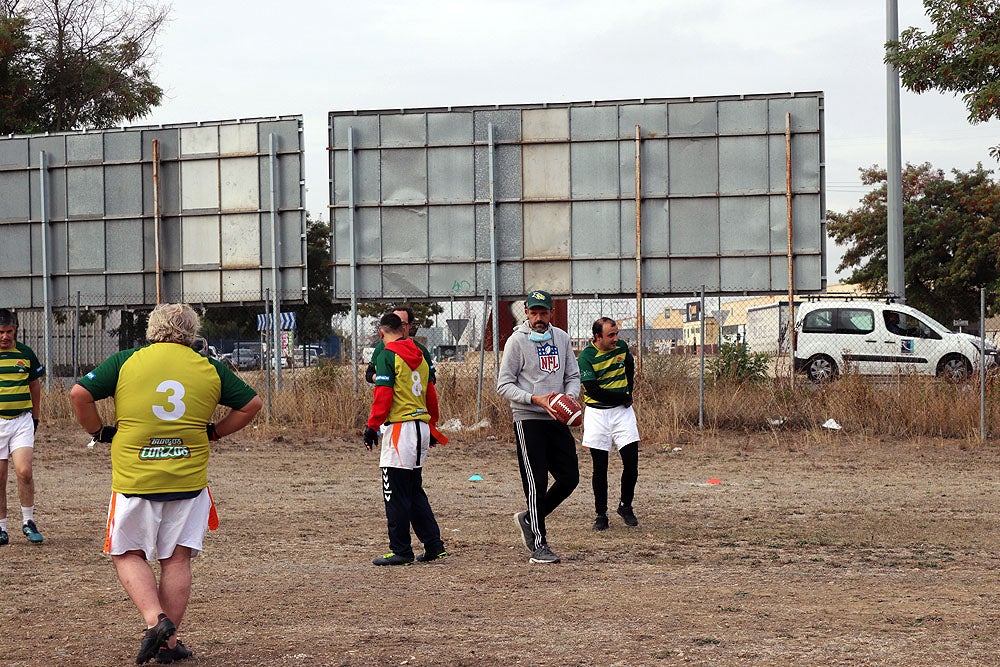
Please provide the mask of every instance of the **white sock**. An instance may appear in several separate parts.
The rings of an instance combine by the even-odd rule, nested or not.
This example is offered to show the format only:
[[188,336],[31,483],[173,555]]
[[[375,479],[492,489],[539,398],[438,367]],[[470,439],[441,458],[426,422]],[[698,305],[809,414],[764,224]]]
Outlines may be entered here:
[[21,509],[23,518],[23,525],[26,525],[28,521],[33,520],[33,513],[34,507],[23,507],[22,505]]
[[4,519],[0,519],[0,531],[6,532],[7,530],[7,518],[2,518]]

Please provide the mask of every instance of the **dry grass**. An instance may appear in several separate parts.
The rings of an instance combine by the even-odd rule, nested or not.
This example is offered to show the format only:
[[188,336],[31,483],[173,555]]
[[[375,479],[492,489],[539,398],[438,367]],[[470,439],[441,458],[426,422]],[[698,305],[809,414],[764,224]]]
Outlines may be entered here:
[[[636,381],[635,404],[641,433],[646,441],[663,445],[689,441],[697,435],[720,433],[798,432],[818,438],[837,437],[899,439],[929,437],[978,441],[980,417],[979,380],[956,384],[917,376],[877,379],[848,374],[833,383],[817,385],[797,377],[794,389],[781,377],[762,384],[706,383],[704,402],[704,429],[699,429],[698,363],[696,358],[676,356],[648,356]],[[358,370],[357,392],[351,366],[330,365],[284,373],[282,388],[270,396],[270,420],[265,409],[258,419],[260,428],[277,433],[290,428],[328,436],[361,433],[370,405],[371,391]],[[459,419],[469,439],[512,439],[509,406],[495,394],[491,363],[479,390],[478,361],[471,359],[466,363],[439,364],[437,385],[443,421]],[[65,423],[74,420],[66,386],[52,386],[43,401],[43,419]],[[987,385],[987,430],[1000,422],[996,400],[1000,388],[993,377]],[[244,379],[266,398],[264,379],[259,372],[243,373]],[[838,435],[820,425],[832,418],[844,428]],[[106,421],[114,417],[110,400],[98,404]]]

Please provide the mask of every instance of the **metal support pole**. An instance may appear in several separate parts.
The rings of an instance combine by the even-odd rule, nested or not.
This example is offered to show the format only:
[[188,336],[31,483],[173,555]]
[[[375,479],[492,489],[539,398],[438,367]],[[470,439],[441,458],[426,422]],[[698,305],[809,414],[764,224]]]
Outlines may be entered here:
[[483,309],[484,313],[482,320],[482,327],[480,335],[479,375],[478,380],[476,418],[476,423],[481,422],[481,411],[484,377],[484,365],[486,324],[488,320],[487,313],[489,312],[488,301],[488,296],[484,295]]
[[[794,260],[793,237],[793,208],[792,183],[791,114],[786,112],[785,125],[785,157],[786,201],[787,251],[788,304],[788,331],[789,353],[790,387],[794,389],[794,352],[793,348],[794,326]],[[780,304],[779,306],[779,323],[780,321]]]
[[699,430],[704,429],[704,411],[705,389],[705,347],[704,343],[705,339],[705,285],[702,285],[700,295],[700,310],[699,314],[700,324],[700,329],[699,380]]
[[278,218],[277,175],[276,137],[275,133],[269,133],[270,208],[270,213],[272,244],[272,296],[273,302],[272,313],[273,317],[272,342],[272,361],[275,373],[275,391],[280,390],[281,386],[280,304],[279,277],[280,243]]
[[[891,64],[886,63],[887,120],[887,272],[889,292],[896,295],[901,303],[905,303],[904,247],[903,226],[901,138],[900,121],[900,90],[898,70]],[[886,41],[898,41],[898,7],[897,0],[886,0]]]
[[494,162],[495,154],[494,124],[488,123],[488,160],[489,194],[490,251],[492,311],[492,323],[494,358],[494,377],[499,373],[500,359],[499,324],[498,319],[499,307],[498,284],[498,269],[496,245],[496,210]]
[[980,348],[981,352],[980,365],[980,438],[983,443],[986,439],[986,377],[985,332],[986,306],[986,288],[980,288]]
[[80,325],[80,313],[81,293],[78,289],[76,293],[75,316],[73,336],[73,379],[79,378],[79,360],[80,354],[79,350],[81,342]]
[[636,323],[637,345],[635,360],[635,369],[637,373],[642,371],[644,314],[642,292],[642,254],[641,183],[641,154],[640,126],[635,124],[635,243],[636,247],[635,258],[636,288]]
[[353,350],[352,357],[352,363],[354,382],[354,389],[357,394],[359,389],[358,366],[360,362],[358,332],[357,266],[356,238],[355,231],[356,221],[354,144],[353,127],[349,127],[347,131],[348,151],[348,184],[349,218],[348,222],[349,232],[350,286],[350,296]]
[[[271,403],[271,364],[265,362],[263,365],[265,369],[265,396],[267,420],[269,424],[272,418]],[[267,323],[270,318],[270,288],[265,288],[265,297],[264,301],[265,315],[265,322],[264,331],[267,332]]]
[[152,180],[154,224],[155,283],[156,301],[157,306],[162,303],[162,277],[161,248],[161,213],[159,185],[160,157],[160,143],[158,139],[152,139]]
[[40,185],[40,214],[41,218],[42,282],[44,318],[44,345],[43,349],[44,365],[47,370],[43,380],[44,388],[48,391],[51,372],[52,358],[52,315],[50,285],[51,281],[50,270],[48,188],[47,155],[44,151],[40,151],[39,173]]

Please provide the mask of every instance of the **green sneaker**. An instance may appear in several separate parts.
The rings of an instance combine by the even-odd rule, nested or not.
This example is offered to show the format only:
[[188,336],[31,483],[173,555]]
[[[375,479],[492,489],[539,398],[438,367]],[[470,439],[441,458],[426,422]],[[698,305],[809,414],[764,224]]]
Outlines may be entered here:
[[380,566],[390,566],[399,565],[408,566],[412,564],[415,558],[411,555],[409,557],[398,555],[392,552],[391,552],[373,560],[373,565]]
[[432,562],[443,559],[449,556],[449,554],[446,550],[442,549],[436,553],[431,553],[425,550],[424,552],[417,556],[415,560],[418,562]]
[[33,520],[29,520],[24,524],[22,529],[23,533],[31,543],[39,544],[43,542],[43,537],[37,528]]

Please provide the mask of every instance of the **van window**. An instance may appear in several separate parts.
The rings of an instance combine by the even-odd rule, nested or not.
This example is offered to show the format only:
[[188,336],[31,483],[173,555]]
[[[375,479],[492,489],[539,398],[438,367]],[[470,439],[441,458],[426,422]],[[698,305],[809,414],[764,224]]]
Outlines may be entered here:
[[803,321],[802,330],[803,333],[835,333],[835,324],[834,317],[836,312],[832,309],[818,309],[811,312],[807,313]]
[[874,331],[874,315],[872,311],[867,309],[849,308],[839,309],[839,332],[851,334],[866,334]]
[[941,336],[927,324],[918,318],[903,312],[893,311],[886,311],[885,316],[887,330],[898,335],[914,338],[936,339],[940,340]]

